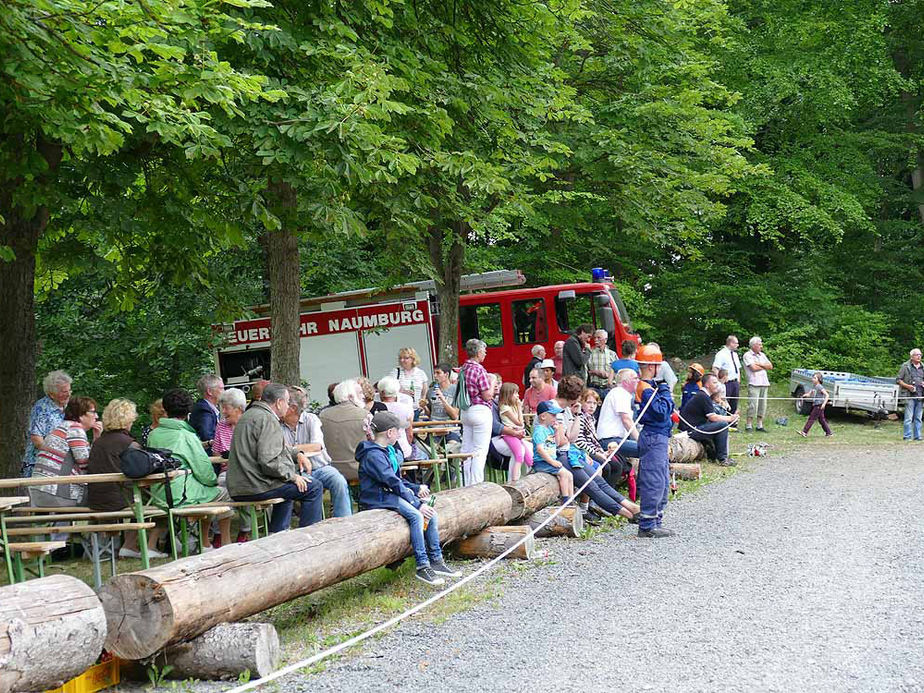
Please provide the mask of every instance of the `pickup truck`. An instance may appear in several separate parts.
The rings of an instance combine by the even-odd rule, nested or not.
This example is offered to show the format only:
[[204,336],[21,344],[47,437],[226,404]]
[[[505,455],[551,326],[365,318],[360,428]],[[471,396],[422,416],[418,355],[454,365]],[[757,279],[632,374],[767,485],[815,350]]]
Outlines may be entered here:
[[[860,410],[876,415],[883,415],[897,411],[899,407],[899,387],[894,378],[864,376],[845,372],[823,371],[823,385],[828,392],[831,400],[829,406],[847,411]],[[791,373],[790,392],[793,397],[799,397],[813,388],[812,377],[816,371],[811,369],[794,369]],[[808,415],[812,407],[810,399],[795,399],[795,408],[798,414]]]

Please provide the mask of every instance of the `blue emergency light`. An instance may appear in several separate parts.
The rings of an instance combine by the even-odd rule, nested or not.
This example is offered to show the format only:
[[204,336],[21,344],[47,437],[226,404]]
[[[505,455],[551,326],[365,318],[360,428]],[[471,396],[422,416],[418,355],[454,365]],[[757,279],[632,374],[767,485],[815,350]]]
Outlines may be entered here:
[[596,267],[598,268],[592,268],[592,281],[595,283],[610,283],[614,280],[612,276],[607,269]]

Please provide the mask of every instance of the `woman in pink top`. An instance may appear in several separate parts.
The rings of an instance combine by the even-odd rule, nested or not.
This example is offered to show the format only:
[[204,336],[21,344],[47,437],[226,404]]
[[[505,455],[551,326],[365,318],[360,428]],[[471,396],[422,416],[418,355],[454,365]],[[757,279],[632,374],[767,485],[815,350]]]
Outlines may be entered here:
[[460,380],[464,379],[465,386],[470,400],[470,407],[461,411],[461,419],[463,427],[461,452],[471,455],[463,461],[463,477],[465,486],[484,482],[484,469],[491,439],[493,416],[489,403],[494,398],[494,385],[486,370],[481,365],[486,355],[486,344],[478,339],[469,339],[465,346],[468,359],[460,370]]

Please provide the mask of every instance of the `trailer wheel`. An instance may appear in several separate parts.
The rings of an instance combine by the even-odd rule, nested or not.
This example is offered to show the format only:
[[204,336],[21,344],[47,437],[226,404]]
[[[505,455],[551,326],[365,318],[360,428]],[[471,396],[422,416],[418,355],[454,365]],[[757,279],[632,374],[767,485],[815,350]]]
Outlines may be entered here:
[[805,416],[809,415],[811,411],[811,403],[806,400],[801,398],[805,392],[804,388],[800,384],[792,395],[797,398],[794,403],[796,412],[797,414]]

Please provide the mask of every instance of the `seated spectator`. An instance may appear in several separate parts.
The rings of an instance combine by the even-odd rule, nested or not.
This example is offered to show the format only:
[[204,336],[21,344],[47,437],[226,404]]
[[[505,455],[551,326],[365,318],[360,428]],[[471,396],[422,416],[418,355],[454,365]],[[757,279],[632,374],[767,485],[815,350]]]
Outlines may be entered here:
[[[193,406],[193,400],[187,392],[181,389],[167,390],[162,398],[166,415],[149,436],[149,447],[170,449],[174,457],[182,461],[182,468],[190,473],[176,477],[169,482],[174,506],[193,505],[210,502],[231,500],[228,490],[218,485],[217,476],[198,436],[187,420]],[[152,501],[161,508],[167,509],[166,484],[156,484],[149,489]],[[213,550],[208,535],[208,530],[211,518],[200,520],[200,535],[203,551]],[[230,544],[230,524],[232,513],[219,518],[222,544]]]
[[398,397],[399,391],[399,383],[397,379],[391,376],[384,376],[377,384],[379,398],[392,413],[396,414],[401,422],[402,435],[398,439],[398,443],[405,460],[417,459],[413,445],[413,434],[411,426],[414,419],[414,409],[412,405],[406,402],[399,401]]
[[256,402],[260,401],[265,387],[270,384],[270,380],[261,379],[252,386],[249,393],[251,398],[248,408]]
[[[247,407],[246,397],[243,391],[237,388],[230,388],[223,391],[218,400],[218,404],[221,411],[221,417],[216,426],[212,448],[213,456],[219,456],[226,459],[229,458],[234,429]],[[251,516],[247,508],[238,510],[239,530],[236,542],[243,543],[250,540],[251,528]],[[217,468],[219,485],[227,489],[227,460]],[[217,526],[213,521],[213,529]]]
[[508,483],[516,482],[520,477],[522,466],[532,467],[533,461],[531,446],[524,441],[525,435],[525,427],[523,413],[519,395],[519,386],[511,382],[503,385],[500,389],[500,394],[498,400],[498,413],[504,426],[515,431],[515,435],[505,435],[503,438],[513,455],[508,468]]
[[[602,461],[598,453],[609,454],[603,447],[596,435],[596,413],[601,403],[601,398],[595,390],[588,388],[581,395],[581,430],[576,445],[590,457],[591,463],[596,470],[596,463]],[[602,475],[609,485],[615,488],[624,481],[628,487],[630,500],[635,501],[637,496],[637,489],[634,469],[626,456],[618,453],[612,456]]]
[[704,367],[698,363],[692,363],[688,368],[688,373],[687,378],[682,389],[680,406],[681,410],[692,397],[701,391],[701,381],[705,371]]
[[414,347],[404,347],[399,350],[397,367],[387,375],[397,379],[399,383],[399,391],[410,397],[415,409],[419,406],[419,401],[424,397],[430,378],[419,366],[421,360]]
[[639,457],[638,441],[639,433],[637,429],[633,429],[633,404],[640,375],[631,369],[625,368],[616,373],[617,385],[609,391],[602,404],[596,430],[597,437],[604,448],[621,444],[618,453],[624,457]]
[[621,345],[622,351],[622,358],[613,361],[611,365],[614,373],[626,368],[633,370],[638,374],[639,372],[639,366],[635,358],[638,346],[634,340],[624,340]]
[[335,406],[322,410],[319,414],[326,446],[334,467],[349,481],[358,480],[358,465],[355,460],[355,451],[358,444],[367,438],[371,416],[366,407],[366,401],[362,390],[357,380],[346,380],[338,384],[334,391]]
[[715,375],[707,372],[702,379],[703,389],[696,393],[680,411],[680,429],[688,432],[691,439],[703,442],[712,442],[715,448],[715,461],[719,464],[725,466],[734,466],[735,462],[728,457],[728,424],[737,422],[738,415],[721,415],[716,413],[711,396],[718,392],[718,381]]
[[[86,474],[122,473],[120,454],[130,447],[140,447],[131,434],[131,429],[138,416],[135,404],[128,399],[112,399],[102,413],[102,423],[103,431],[91,447],[86,469]],[[131,490],[128,484],[112,483],[87,484],[87,506],[98,512],[120,511],[131,504]],[[125,532],[125,539],[118,553],[120,558],[140,558],[137,531]],[[167,554],[157,551],[157,542],[161,528],[157,527],[147,531],[148,553],[149,558],[166,558]]]
[[[434,381],[427,393],[427,399],[429,406],[429,420],[434,421],[457,421],[460,413],[458,409],[452,405],[456,395],[457,385],[451,382],[451,376],[452,370],[448,363],[438,363],[434,369]],[[459,430],[448,433],[444,436],[434,436],[434,442],[444,445],[448,453],[458,453],[461,448],[461,434]],[[436,457],[433,450],[431,456]]]
[[45,438],[49,433],[61,424],[64,419],[64,411],[70,399],[72,380],[70,376],[63,371],[51,371],[43,380],[43,388],[45,395],[34,404],[29,417],[27,445],[21,470],[21,477],[27,478],[32,476],[32,471],[35,464],[37,452],[41,449]]
[[[563,356],[565,341],[559,340],[554,343],[553,348],[553,358],[548,360],[552,361],[553,372],[551,377],[555,380],[557,388],[557,381],[561,379],[563,375],[562,371],[563,365]],[[544,364],[542,367],[545,368]]]
[[540,344],[532,346],[531,353],[531,358],[524,370],[523,379],[523,385],[528,388],[530,385],[530,374],[532,370],[539,367],[542,362],[546,357],[546,351],[544,346]]
[[543,371],[537,368],[529,374],[529,386],[524,394],[523,401],[523,407],[524,413],[535,413],[540,402],[554,398],[556,391],[555,387],[545,381]]
[[197,389],[200,394],[200,399],[195,403],[189,418],[189,422],[196,432],[202,442],[207,454],[212,455],[212,443],[219,416],[218,400],[224,389],[224,383],[217,374],[206,374],[199,378],[196,384]]
[[376,399],[376,391],[374,386],[366,377],[359,377],[356,380],[361,389],[365,407],[372,416],[380,411],[387,411],[388,409],[385,404]]
[[295,500],[301,501],[299,527],[304,527],[321,521],[323,516],[322,507],[323,488],[320,482],[313,480],[310,475],[311,463],[306,454],[287,445],[280,423],[289,410],[289,391],[283,384],[269,383],[263,390],[260,400],[252,404],[237,423],[228,462],[227,485],[234,500],[248,502],[280,498],[285,501],[273,506],[269,532],[274,533],[289,529]]
[[403,480],[398,473],[402,461],[395,444],[403,434],[401,421],[393,412],[378,412],[372,420],[373,441],[363,441],[356,447],[355,456],[359,466],[360,494],[360,504],[363,509],[383,508],[397,511],[409,524],[411,541],[417,566],[416,577],[431,585],[438,586],[445,582],[444,577],[457,577],[462,575],[445,564],[440,547],[437,514],[433,507],[424,502],[431,496],[427,485],[419,485]]
[[151,418],[151,423],[143,427],[142,430],[140,442],[142,446],[147,446],[147,441],[151,431],[157,428],[161,419],[166,416],[163,406],[162,399],[158,397],[149,407],[149,411]]
[[336,403],[333,397],[333,393],[338,383],[330,383],[327,388],[328,402],[326,406],[334,406]]
[[487,457],[492,466],[498,469],[507,469],[509,477],[510,469],[509,463],[514,456],[513,451],[508,443],[508,439],[512,438],[526,441],[525,444],[532,446],[525,428],[505,425],[501,418],[499,406],[493,395],[500,390],[500,380],[493,374],[489,375],[490,393],[489,407],[492,415],[490,438]]
[[82,505],[86,496],[86,484],[76,483],[78,475],[85,474],[90,452],[90,443],[86,433],[92,429],[99,435],[103,428],[98,419],[96,402],[89,397],[74,397],[69,400],[65,408],[63,421],[46,435],[37,454],[32,476],[36,478],[64,476],[74,476],[75,483],[51,484],[28,487],[31,505],[39,507],[65,507]]
[[307,454],[311,463],[311,477],[330,492],[334,517],[348,517],[352,515],[352,504],[347,481],[339,471],[331,465],[331,459],[326,450],[320,418],[307,410],[307,398],[302,388],[290,387],[289,392],[290,397],[289,408],[282,421],[282,429],[287,445]]
[[558,458],[557,451],[559,446],[567,442],[561,423],[555,418],[564,411],[553,399],[539,403],[537,413],[532,432],[532,441],[534,448],[534,471],[547,473],[555,476],[558,482],[563,504],[567,503],[571,498],[574,492],[573,477],[567,467]]

